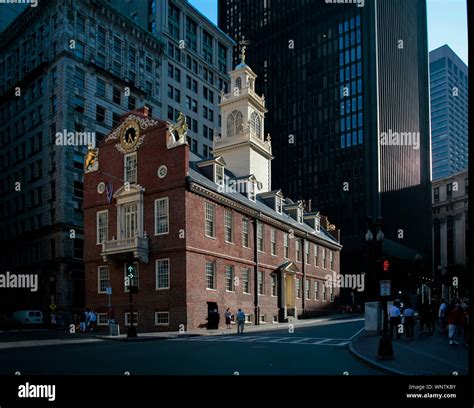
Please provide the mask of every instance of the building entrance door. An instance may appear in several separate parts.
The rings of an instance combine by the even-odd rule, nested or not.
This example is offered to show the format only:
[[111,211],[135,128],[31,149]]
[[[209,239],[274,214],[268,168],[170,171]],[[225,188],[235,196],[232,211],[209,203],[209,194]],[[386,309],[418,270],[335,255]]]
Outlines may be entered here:
[[218,306],[216,302],[207,302],[208,307],[207,328],[209,330],[214,329],[218,329],[219,325],[220,317],[218,310]]

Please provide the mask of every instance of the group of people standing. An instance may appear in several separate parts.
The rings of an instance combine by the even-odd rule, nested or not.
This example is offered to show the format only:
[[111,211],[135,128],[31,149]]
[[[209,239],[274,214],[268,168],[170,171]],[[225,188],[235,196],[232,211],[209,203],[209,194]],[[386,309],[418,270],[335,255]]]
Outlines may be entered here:
[[[420,335],[424,334],[433,335],[435,331],[435,322],[437,317],[440,334],[448,334],[449,344],[460,344],[459,338],[463,337],[463,342],[467,347],[469,340],[469,333],[468,329],[469,323],[469,308],[467,300],[463,302],[459,299],[456,299],[448,305],[443,298],[437,310],[430,302],[425,302],[418,307],[418,315],[420,326]],[[414,328],[416,323],[415,310],[409,303],[404,307],[402,313],[401,302],[395,301],[388,311],[390,324],[390,337],[393,339],[395,333],[397,339],[401,339],[401,333],[404,332],[408,340],[414,340]],[[400,330],[400,325],[403,325],[403,330]]]
[[[239,307],[236,317],[237,329],[237,333],[239,334],[243,333],[245,325],[245,314]],[[226,328],[231,330],[232,318],[232,313],[229,308],[227,308],[224,315],[225,317]]]
[[94,309],[90,310],[88,307],[86,310],[81,312],[79,316],[79,328],[80,332],[84,333],[87,332],[95,332],[97,329],[97,314]]

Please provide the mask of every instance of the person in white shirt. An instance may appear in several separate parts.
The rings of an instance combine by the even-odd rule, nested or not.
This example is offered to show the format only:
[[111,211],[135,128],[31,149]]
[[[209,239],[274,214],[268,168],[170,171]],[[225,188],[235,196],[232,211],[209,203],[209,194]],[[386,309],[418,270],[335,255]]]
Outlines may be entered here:
[[393,338],[393,332],[395,329],[397,340],[400,339],[400,334],[398,328],[398,327],[401,322],[400,316],[401,314],[399,307],[395,304],[393,304],[391,308],[389,310],[390,332],[390,338],[394,339]]
[[446,317],[447,305],[444,299],[442,299],[439,309],[438,314],[439,323],[440,327],[440,331],[443,335],[447,332],[447,315]]

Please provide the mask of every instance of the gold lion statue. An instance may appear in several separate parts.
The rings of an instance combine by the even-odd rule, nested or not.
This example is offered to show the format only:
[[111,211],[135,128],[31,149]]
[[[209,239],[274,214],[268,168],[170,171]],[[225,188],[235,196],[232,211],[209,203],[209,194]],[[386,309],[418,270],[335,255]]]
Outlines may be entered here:
[[90,144],[89,143],[88,150],[88,151],[85,156],[85,160],[84,165],[85,171],[87,171],[91,168],[93,168],[96,162],[97,158],[97,149],[96,149]]
[[181,112],[180,111],[177,121],[173,126],[172,124],[170,131],[173,136],[174,142],[176,142],[185,143],[188,129],[188,126],[186,122],[186,116]]

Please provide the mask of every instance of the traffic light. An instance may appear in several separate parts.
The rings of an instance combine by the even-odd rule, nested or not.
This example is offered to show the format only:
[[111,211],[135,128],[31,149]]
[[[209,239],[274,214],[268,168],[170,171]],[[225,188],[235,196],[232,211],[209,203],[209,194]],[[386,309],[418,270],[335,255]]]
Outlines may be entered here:
[[126,266],[127,276],[130,280],[131,279],[135,278],[136,274],[135,265],[132,263],[127,263]]
[[388,259],[384,259],[383,262],[383,271],[385,272],[389,272],[390,270],[390,261]]

